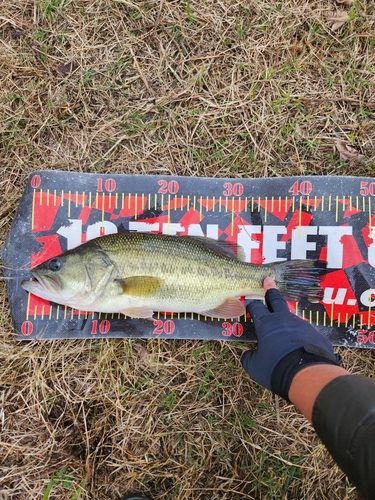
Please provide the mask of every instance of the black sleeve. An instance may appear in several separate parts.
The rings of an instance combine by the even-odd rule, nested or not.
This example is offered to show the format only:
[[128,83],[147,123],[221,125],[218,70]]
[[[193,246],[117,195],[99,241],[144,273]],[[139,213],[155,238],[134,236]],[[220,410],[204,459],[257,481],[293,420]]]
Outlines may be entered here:
[[358,490],[365,500],[375,500],[375,382],[365,377],[353,375],[344,375],[335,379],[324,387],[316,399],[313,409],[312,419],[313,425],[318,435],[334,459]]

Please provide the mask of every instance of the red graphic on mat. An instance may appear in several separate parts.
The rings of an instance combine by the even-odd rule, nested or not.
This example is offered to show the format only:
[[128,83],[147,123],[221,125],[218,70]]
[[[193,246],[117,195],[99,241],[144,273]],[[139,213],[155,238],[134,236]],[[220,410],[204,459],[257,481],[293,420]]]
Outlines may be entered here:
[[47,192],[35,192],[33,202],[32,227],[32,232],[39,232],[49,230],[51,229],[56,216],[59,209],[60,208],[61,198]]
[[343,215],[343,218],[347,218],[357,214],[361,212],[362,211],[358,209],[352,206],[353,207],[348,206],[350,207],[347,207]]
[[236,216],[233,220],[223,231],[223,233],[227,235],[226,241],[227,240],[237,244],[238,241],[238,236],[241,231],[245,230],[247,230],[243,227],[250,226],[249,222],[241,217],[240,216]]
[[214,209],[217,205],[219,202],[219,200],[214,200],[210,198],[204,198],[197,200],[199,204],[201,204],[205,209],[210,211]]
[[267,200],[259,200],[258,204],[266,211],[270,213],[282,221],[284,221],[289,211],[293,204],[292,200],[288,199],[289,200],[281,199],[269,199]]
[[41,236],[36,238],[36,241],[42,245],[42,249],[40,252],[31,254],[31,267],[34,267],[38,265],[51,258],[61,254],[62,250],[60,244],[58,235],[55,234],[47,236]]
[[299,210],[294,212],[287,226],[286,234],[282,236],[280,241],[286,242],[291,239],[293,230],[301,226],[309,226],[314,216],[308,212],[299,211]]
[[340,240],[343,246],[343,268],[346,268],[357,265],[364,262],[365,260],[363,256],[353,235],[343,235]]
[[349,320],[351,316],[360,312],[358,301],[345,273],[342,269],[337,271],[331,272],[324,276],[321,285],[324,291],[323,305],[329,318],[333,320],[340,320],[342,323]]
[[[31,293],[29,295],[27,311],[27,316],[35,316],[37,315],[47,317],[51,314],[51,309],[52,307],[50,302],[42,298],[38,297]],[[66,317],[68,314],[68,317],[84,315],[92,314],[90,312],[82,311],[75,309],[68,308],[67,306],[60,305],[61,315]],[[56,317],[56,313],[54,313],[54,317]]]
[[[146,210],[147,202],[147,197],[143,196],[126,196],[123,203],[121,202],[122,207],[118,215],[121,219],[122,218],[130,217],[142,214]],[[113,213],[114,208],[111,212]],[[100,203],[99,206],[100,208]]]
[[221,204],[223,208],[224,207],[226,212],[229,211],[238,214],[245,210],[246,206],[248,205],[248,201],[247,200],[237,199],[230,199],[226,198],[223,200],[221,200]]
[[27,316],[44,315],[48,316],[50,312],[51,305],[49,301],[46,300],[36,296],[30,293],[29,295],[28,304]]
[[179,224],[183,227],[185,231],[178,234],[184,235],[188,235],[188,227],[193,224],[199,224],[203,219],[204,218],[200,212],[191,208],[190,210],[183,215],[179,221]]
[[78,206],[79,205],[83,205],[86,203],[87,203],[88,196],[86,195],[75,193],[64,193],[63,198],[69,203],[71,203]]
[[163,210],[166,211],[171,210],[175,210],[179,209],[182,210],[187,205],[189,201],[188,197],[183,198],[173,197],[164,207],[163,205]]

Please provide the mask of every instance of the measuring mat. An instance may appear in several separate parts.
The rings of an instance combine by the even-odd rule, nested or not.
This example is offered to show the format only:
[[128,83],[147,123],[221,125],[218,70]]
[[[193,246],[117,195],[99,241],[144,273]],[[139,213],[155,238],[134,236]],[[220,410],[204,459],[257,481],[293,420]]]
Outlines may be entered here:
[[154,320],[128,318],[120,314],[87,313],[52,303],[28,293],[21,288],[21,282],[30,278],[30,268],[98,236],[131,231],[203,236],[237,243],[243,247],[248,262],[259,264],[294,259],[325,261],[326,267],[321,284],[325,295],[320,303],[312,304],[307,301],[289,303],[290,309],[317,327],[333,344],[369,348],[375,347],[375,244],[371,230],[375,223],[375,181],[370,178],[338,177],[298,177],[255,179],[231,179],[85,174],[55,171],[39,171],[31,174],[3,251],[3,257],[11,312],[18,340],[99,337],[200,339],[255,341],[254,328],[249,314],[236,318],[218,319],[190,313],[154,313]]

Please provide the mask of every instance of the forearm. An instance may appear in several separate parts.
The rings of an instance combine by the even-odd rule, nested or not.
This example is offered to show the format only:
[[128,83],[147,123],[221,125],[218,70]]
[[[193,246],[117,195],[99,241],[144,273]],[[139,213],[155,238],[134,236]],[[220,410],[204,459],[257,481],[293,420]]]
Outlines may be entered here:
[[375,382],[367,378],[350,374],[342,368],[328,365],[320,365],[307,368],[297,374],[290,388],[289,398],[312,423],[318,435],[332,456],[351,481],[358,489],[364,499],[369,500],[374,499],[375,483]]
[[292,382],[290,387],[288,396],[290,401],[294,404],[308,420],[312,424],[312,413],[315,402],[319,394],[326,385],[337,377],[349,374],[346,370],[338,366],[327,364],[309,366],[297,373]]

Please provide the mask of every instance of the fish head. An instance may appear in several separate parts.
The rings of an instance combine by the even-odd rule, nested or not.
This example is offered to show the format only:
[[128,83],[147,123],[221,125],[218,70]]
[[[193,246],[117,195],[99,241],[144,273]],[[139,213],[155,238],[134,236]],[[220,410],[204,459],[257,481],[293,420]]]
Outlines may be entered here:
[[88,248],[83,251],[69,251],[59,256],[54,257],[31,269],[33,280],[23,281],[21,285],[24,289],[44,299],[60,304],[68,305],[77,308],[88,308],[103,293],[114,266],[108,256],[102,251],[92,248]]

